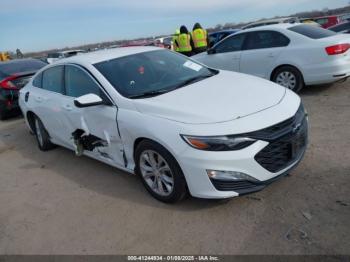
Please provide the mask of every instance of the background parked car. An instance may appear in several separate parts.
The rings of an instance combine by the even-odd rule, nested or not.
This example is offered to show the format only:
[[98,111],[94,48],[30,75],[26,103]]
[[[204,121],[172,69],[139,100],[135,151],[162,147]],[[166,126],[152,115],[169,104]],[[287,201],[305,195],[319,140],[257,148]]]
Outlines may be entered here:
[[328,16],[313,18],[313,22],[314,21],[319,24],[324,28],[326,29],[330,27],[338,24],[350,17],[347,16],[349,15],[335,15],[333,16]]
[[230,29],[226,30],[223,30],[215,32],[212,32],[208,34],[209,42],[209,47],[212,47],[217,43],[228,36],[238,32],[241,29]]
[[318,27],[322,27],[321,25],[311,19],[307,18],[306,19],[304,18],[305,19],[300,19],[300,22],[306,24]]
[[346,21],[346,22],[341,23],[337,25],[330,27],[327,29],[333,31],[337,33],[350,33],[350,21]]
[[66,58],[69,57],[80,54],[87,52],[83,50],[68,50],[66,51],[62,51],[53,53],[49,53],[47,57],[47,61],[48,63],[52,63],[60,59]]
[[246,29],[253,28],[261,26],[278,24],[285,23],[298,23],[300,22],[298,17],[284,17],[282,18],[273,19],[258,21],[260,22],[255,22],[247,25],[247,26],[242,27],[242,29]]
[[158,38],[154,40],[154,44],[155,46],[164,48],[171,49],[172,43],[172,36],[166,36],[168,37],[164,37]]
[[332,31],[317,27],[301,24],[280,24],[243,30],[233,35],[226,38],[205,53],[199,54],[192,57],[195,59],[211,67],[220,69],[240,72],[250,74],[271,80],[297,92],[305,85],[312,85],[330,83],[347,78],[350,74],[350,60],[346,55],[350,47],[349,39],[347,35],[337,34]]
[[2,120],[6,118],[11,115],[15,115],[20,113],[18,105],[18,93],[21,88],[25,86],[25,85],[36,72],[47,64],[39,60],[33,59],[22,59],[18,60],[14,60],[0,63],[0,119]]

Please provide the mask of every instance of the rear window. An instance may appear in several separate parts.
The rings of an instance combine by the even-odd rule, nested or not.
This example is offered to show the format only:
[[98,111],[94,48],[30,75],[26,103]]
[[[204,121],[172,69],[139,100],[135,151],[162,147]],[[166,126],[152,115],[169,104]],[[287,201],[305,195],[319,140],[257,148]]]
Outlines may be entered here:
[[50,53],[46,56],[49,58],[59,58],[61,54],[59,53]]
[[320,39],[336,35],[336,33],[332,31],[317,27],[309,25],[299,25],[289,28],[289,30],[300,34],[312,39]]
[[23,60],[13,61],[2,63],[0,63],[0,76],[3,77],[7,77],[14,74],[18,73],[36,71],[47,65],[47,64],[39,60],[33,60],[35,59],[31,60]]
[[347,23],[344,23],[334,26],[330,28],[327,28],[330,30],[336,32],[341,32],[347,30],[349,30],[350,28],[350,22],[345,22]]

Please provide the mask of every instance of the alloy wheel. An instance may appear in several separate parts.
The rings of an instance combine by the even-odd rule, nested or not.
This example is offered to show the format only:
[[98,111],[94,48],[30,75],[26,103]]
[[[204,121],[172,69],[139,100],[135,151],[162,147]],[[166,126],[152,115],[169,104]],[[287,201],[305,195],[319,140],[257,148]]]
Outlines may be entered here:
[[173,192],[174,186],[174,177],[172,172],[168,164],[164,158],[158,153],[152,150],[146,150],[141,154],[140,161],[140,170],[143,178],[153,192],[162,196],[169,196]]

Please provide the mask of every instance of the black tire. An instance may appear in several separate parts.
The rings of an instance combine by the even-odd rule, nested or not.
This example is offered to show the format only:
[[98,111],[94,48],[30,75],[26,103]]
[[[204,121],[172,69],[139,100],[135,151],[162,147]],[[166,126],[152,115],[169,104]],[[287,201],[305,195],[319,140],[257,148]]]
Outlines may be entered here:
[[[188,195],[187,184],[185,178],[181,169],[175,158],[162,146],[152,141],[148,140],[144,140],[138,145],[135,151],[135,171],[137,175],[139,175],[144,185],[149,193],[155,198],[160,201],[167,203],[174,203],[179,201],[183,199]],[[147,182],[141,171],[140,166],[140,160],[142,155],[150,151],[155,152],[161,156],[166,162],[171,171],[171,177],[173,180],[173,184],[172,189],[169,193],[169,195],[162,195],[155,192]],[[165,184],[164,184],[163,189],[166,189]]]
[[[288,88],[296,93],[298,93],[304,86],[304,80],[302,75],[300,71],[296,68],[292,66],[282,66],[275,71],[272,77],[272,81],[285,87]],[[295,83],[296,84],[288,84],[288,80],[286,82],[282,81],[287,78],[288,79],[290,80],[294,79]],[[289,83],[293,83],[293,81],[289,81]]]
[[7,117],[6,113],[2,110],[0,108],[0,120],[6,120],[7,118]]
[[34,127],[35,135],[38,145],[39,149],[42,151],[47,151],[52,149],[56,146],[50,141],[50,137],[41,120],[36,116],[35,116],[33,120],[34,121],[33,125]]

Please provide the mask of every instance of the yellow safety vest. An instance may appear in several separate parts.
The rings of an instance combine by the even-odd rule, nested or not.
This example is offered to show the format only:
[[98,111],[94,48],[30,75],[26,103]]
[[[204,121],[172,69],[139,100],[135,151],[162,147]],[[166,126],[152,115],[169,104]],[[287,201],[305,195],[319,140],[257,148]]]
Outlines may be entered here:
[[178,46],[179,52],[188,52],[192,51],[191,42],[190,44],[191,35],[189,34],[179,34],[177,42],[178,42]]
[[197,48],[207,47],[207,34],[206,30],[200,28],[195,30],[192,33],[192,38],[194,43],[194,47]]
[[172,39],[173,44],[172,46],[172,50],[177,51],[175,52],[179,52],[179,48],[177,42],[178,44],[178,38],[179,34],[175,34]]

